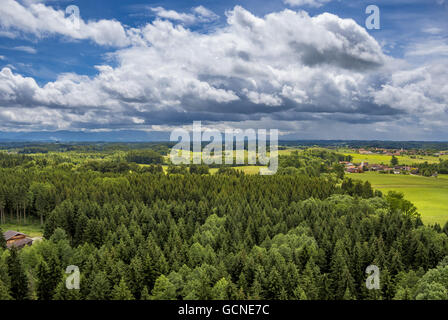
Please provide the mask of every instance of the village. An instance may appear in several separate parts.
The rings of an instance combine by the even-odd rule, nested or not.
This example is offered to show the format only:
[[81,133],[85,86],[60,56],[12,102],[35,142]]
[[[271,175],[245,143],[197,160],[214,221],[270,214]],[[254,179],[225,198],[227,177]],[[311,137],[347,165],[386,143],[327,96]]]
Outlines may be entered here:
[[[416,163],[425,161],[430,157],[438,158],[442,161],[442,157],[448,155],[448,151],[438,151],[406,149],[366,148],[354,148],[349,150],[351,154],[357,154],[366,156],[366,159],[358,159],[358,162],[352,161],[355,160],[351,157],[345,161],[340,161],[339,163],[344,166],[346,173],[362,173],[367,171],[371,171],[386,174],[422,175],[427,176],[438,177],[438,172],[433,172],[429,173],[422,170],[418,164],[411,164],[414,159]],[[391,163],[385,164],[384,159],[375,158],[375,156],[392,156]],[[403,157],[408,159],[407,163],[399,163],[399,159],[396,157]],[[370,158],[369,156],[373,156],[371,158],[375,163],[367,162]],[[382,162],[378,164],[378,160]]]
[[342,161],[339,163],[345,166],[345,172],[350,173],[362,173],[368,171],[373,171],[381,173],[390,174],[418,174],[419,172],[418,168],[403,165],[391,166],[380,164],[371,164],[367,162],[363,162],[359,164],[355,164],[351,162],[346,161]]

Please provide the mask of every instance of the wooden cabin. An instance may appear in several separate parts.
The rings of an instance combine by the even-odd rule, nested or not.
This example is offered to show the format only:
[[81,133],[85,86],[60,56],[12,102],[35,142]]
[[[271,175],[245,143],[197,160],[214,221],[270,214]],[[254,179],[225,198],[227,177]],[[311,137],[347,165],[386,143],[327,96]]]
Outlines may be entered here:
[[15,231],[7,230],[3,235],[5,239],[7,244],[7,248],[11,248],[13,246],[18,248],[22,248],[28,245],[28,246],[32,245],[33,241],[33,240],[26,235],[22,233]]

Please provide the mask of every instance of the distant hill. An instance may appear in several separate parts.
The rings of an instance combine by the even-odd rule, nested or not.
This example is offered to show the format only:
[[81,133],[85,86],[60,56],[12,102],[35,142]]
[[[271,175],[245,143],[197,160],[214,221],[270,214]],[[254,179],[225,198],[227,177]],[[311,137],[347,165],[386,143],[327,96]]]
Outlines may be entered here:
[[97,132],[69,131],[59,131],[51,132],[47,131],[31,132],[0,132],[0,142],[146,142],[169,141],[170,133],[168,132],[164,132],[152,131],[150,132],[134,130],[121,130],[119,131]]

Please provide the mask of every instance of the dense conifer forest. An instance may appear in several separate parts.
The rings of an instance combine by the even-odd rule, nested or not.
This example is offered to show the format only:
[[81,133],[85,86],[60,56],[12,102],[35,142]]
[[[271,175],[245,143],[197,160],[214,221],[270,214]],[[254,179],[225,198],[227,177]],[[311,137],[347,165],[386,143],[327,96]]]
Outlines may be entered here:
[[[4,239],[0,236],[0,299],[86,299],[90,300],[171,299],[288,299],[292,300],[375,299],[448,299],[448,225],[423,225],[416,208],[400,194],[392,192],[385,195],[372,189],[368,182],[362,183],[346,178],[337,163],[345,158],[335,153],[312,150],[280,157],[280,170],[273,176],[248,175],[228,167],[222,167],[213,175],[203,166],[184,168],[171,166],[165,174],[161,164],[165,160],[155,151],[93,151],[96,155],[70,150],[77,153],[43,153],[38,156],[21,153],[0,153],[0,211],[2,221],[14,221],[18,224],[33,220],[44,225],[44,239],[20,250],[7,248]],[[80,290],[67,290],[66,285],[66,268],[72,264],[80,268]],[[369,290],[366,286],[366,267],[376,264],[380,271],[380,290]]]

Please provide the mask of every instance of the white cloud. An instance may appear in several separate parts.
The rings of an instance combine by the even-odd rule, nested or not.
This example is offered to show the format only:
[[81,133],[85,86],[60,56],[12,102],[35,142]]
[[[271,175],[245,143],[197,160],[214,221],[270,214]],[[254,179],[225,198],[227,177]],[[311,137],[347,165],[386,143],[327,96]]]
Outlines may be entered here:
[[393,74],[390,82],[384,85],[380,91],[374,93],[375,102],[379,104],[387,104],[409,113],[421,116],[428,115],[445,115],[448,111],[448,61],[433,62],[425,66],[403,71],[399,71]]
[[415,56],[448,56],[448,42],[441,40],[433,40],[429,39],[431,40],[424,41],[410,45],[407,49],[405,54],[410,57]]
[[219,18],[219,16],[217,15],[212,11],[200,5],[200,6],[193,8],[193,12],[194,12],[205,20],[207,21],[211,21],[215,20]]
[[[119,21],[102,19],[97,21],[84,21],[82,18],[82,10],[80,13],[79,24],[66,15],[65,11],[55,9],[42,3],[47,1],[25,1],[21,3],[15,0],[2,0],[0,7],[0,36],[12,38],[16,38],[22,35],[33,35],[39,38],[43,38],[52,35],[59,35],[76,40],[90,40],[100,45],[119,47],[124,47],[134,44],[138,45],[141,44],[139,29],[126,27],[122,25]],[[172,10],[167,10],[161,7],[150,8],[159,18],[171,20],[189,25],[196,23],[203,23],[212,22],[220,17],[203,6],[199,6],[192,9],[192,13],[182,13]]]
[[[192,31],[181,24],[175,24],[168,19],[158,19],[138,29],[126,32],[130,45],[111,54],[115,67],[106,65],[98,66],[98,74],[93,77],[64,74],[54,81],[40,87],[33,78],[22,76],[5,67],[0,73],[0,120],[3,126],[19,126],[50,129],[71,128],[104,129],[180,125],[196,120],[239,126],[258,124],[262,126],[280,125],[288,131],[301,130],[324,131],[342,122],[346,134],[351,127],[374,131],[374,123],[381,123],[381,134],[398,125],[402,126],[415,115],[421,116],[421,123],[426,127],[435,120],[445,119],[448,91],[447,62],[433,63],[419,69],[407,67],[403,71],[403,63],[385,56],[376,40],[354,21],[326,13],[311,18],[306,12],[286,10],[259,17],[238,6],[227,13],[227,24],[207,34]],[[206,17],[206,11],[196,8],[193,15]],[[45,116],[35,116],[39,111]]]
[[40,38],[50,35],[56,34],[79,40],[84,39],[88,39],[93,41],[100,45],[105,45],[122,47],[129,44],[129,40],[127,36],[126,31],[119,21],[111,20],[102,20],[85,22],[81,17],[78,29],[70,19],[66,19],[64,11],[54,9],[41,3],[22,4],[14,0],[2,0],[0,7],[0,28],[3,32],[7,32],[12,37],[16,37],[18,33],[32,34]]
[[173,20],[179,21],[187,23],[193,23],[196,21],[196,17],[192,14],[180,13],[176,11],[172,10],[167,10],[162,7],[154,7],[156,8],[151,8],[152,11],[156,13],[158,17]]
[[21,51],[31,54],[36,54],[37,52],[38,51],[34,48],[29,46],[17,46],[10,49],[14,50]]
[[167,10],[162,7],[149,8],[160,18],[181,22],[187,24],[192,24],[202,22],[210,22],[215,20],[219,18],[215,13],[206,8],[202,6],[199,6],[192,9],[192,13],[180,13],[174,10]]
[[[147,123],[161,124],[165,121],[188,121],[183,117],[196,115],[213,120],[242,120],[251,118],[255,114],[272,114],[289,110],[293,116],[300,117],[300,112],[352,112],[360,107],[354,101],[361,99],[367,94],[366,83],[370,70],[374,70],[384,63],[385,58],[378,43],[361,27],[352,20],[345,20],[329,14],[311,17],[304,12],[284,11],[270,14],[261,18],[240,7],[236,7],[227,13],[228,25],[209,34],[200,34],[168,21],[156,20],[136,32],[140,38],[141,44],[120,50],[113,54],[118,67],[98,66],[99,74],[93,78],[82,77],[72,74],[61,75],[57,80],[40,88],[33,79],[14,74],[7,68],[1,72],[0,101],[3,106],[30,107],[42,107],[63,110],[66,115],[65,121],[80,121],[80,115],[85,114],[98,126],[106,126],[122,119],[124,125],[135,125],[135,119],[146,119]],[[114,117],[104,117],[104,113],[112,113]]]
[[327,3],[331,1],[332,0],[284,0],[284,3],[295,7],[303,6],[316,7],[320,7]]
[[430,34],[435,35],[439,34],[443,32],[443,29],[442,28],[434,27],[428,27],[424,29],[423,28],[423,32]]

